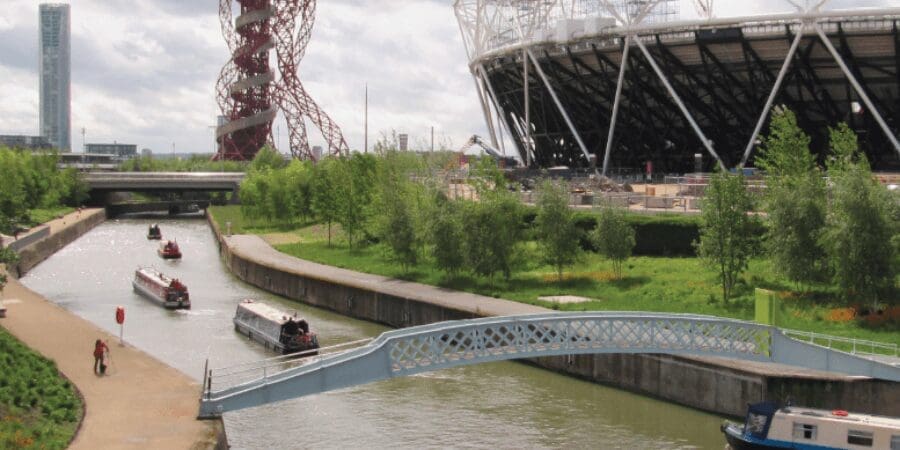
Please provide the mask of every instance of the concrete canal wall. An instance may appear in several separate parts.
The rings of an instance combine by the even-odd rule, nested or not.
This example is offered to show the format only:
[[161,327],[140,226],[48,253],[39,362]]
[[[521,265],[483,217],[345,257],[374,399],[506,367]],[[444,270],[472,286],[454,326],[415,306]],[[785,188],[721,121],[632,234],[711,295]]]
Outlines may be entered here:
[[44,232],[37,240],[18,250],[20,261],[17,268],[20,277],[50,256],[106,220],[106,214],[104,209],[89,209],[70,214],[62,218],[52,221],[40,230]]
[[[765,400],[790,401],[797,405],[899,416],[900,412],[900,383],[845,376],[784,366],[718,358],[703,358],[650,354],[596,354],[532,359],[529,363],[583,379],[670,401],[679,404],[727,416],[743,417],[747,404]],[[372,321],[397,328],[451,320],[488,316],[547,312],[545,308],[380,277],[321,265],[280,254],[255,236],[224,236],[211,216],[209,222],[214,232],[226,265],[241,280],[278,295],[360,319]]]

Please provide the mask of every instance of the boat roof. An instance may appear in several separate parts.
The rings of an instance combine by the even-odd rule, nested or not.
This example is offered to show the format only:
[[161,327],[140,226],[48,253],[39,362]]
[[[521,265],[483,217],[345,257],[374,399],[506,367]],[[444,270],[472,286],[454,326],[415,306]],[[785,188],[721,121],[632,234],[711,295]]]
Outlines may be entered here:
[[167,285],[170,284],[173,279],[154,268],[145,267],[141,267],[137,269],[138,272],[142,272],[144,274],[148,277],[158,280]]
[[244,299],[238,306],[238,308],[244,308],[259,316],[280,324],[286,323],[289,318],[293,318],[295,321],[306,320],[294,313],[293,314],[286,312],[264,303],[259,302],[253,299]]
[[802,418],[813,418],[817,421],[823,422],[844,423],[866,424],[871,426],[888,428],[894,430],[900,430],[900,418],[867,414],[848,412],[840,410],[825,410],[801,407],[792,407],[779,408],[778,413],[795,419]]

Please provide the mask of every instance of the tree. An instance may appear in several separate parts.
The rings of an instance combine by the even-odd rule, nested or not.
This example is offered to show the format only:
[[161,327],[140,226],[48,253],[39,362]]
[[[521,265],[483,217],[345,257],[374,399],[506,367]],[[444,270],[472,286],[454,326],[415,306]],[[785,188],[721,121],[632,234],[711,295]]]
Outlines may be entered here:
[[494,273],[501,272],[507,280],[511,277],[514,257],[522,237],[521,222],[521,205],[517,198],[502,189],[485,192],[477,202],[468,202],[464,210],[463,224],[468,236],[465,241],[466,261],[474,273],[493,279]]
[[809,147],[810,138],[799,128],[796,118],[790,110],[777,109],[772,118],[769,136],[763,140],[763,147],[756,164],[767,172],[766,188],[764,197],[768,226],[766,237],[766,247],[776,270],[791,280],[800,283],[809,283],[821,280],[827,270],[825,251],[821,243],[821,236],[825,227],[826,209],[825,183]]
[[341,187],[341,183],[346,181],[343,177],[342,161],[337,158],[329,157],[319,161],[314,168],[311,186],[311,207],[317,218],[326,223],[328,231],[328,246],[332,245],[332,224],[338,220],[343,201]]
[[373,155],[355,153],[350,159],[343,159],[336,173],[340,174],[338,179],[334,180],[339,193],[338,212],[336,219],[342,226],[348,238],[350,248],[354,248],[360,241],[359,237],[363,234],[372,216],[372,205],[375,193],[375,184],[378,162]]
[[377,217],[379,235],[390,251],[394,260],[398,262],[406,269],[418,262],[419,249],[421,241],[420,236],[416,229],[416,220],[414,216],[414,210],[413,187],[396,152],[389,151],[385,154],[383,163],[379,167],[378,175],[379,187],[377,195],[378,210]]
[[898,272],[895,243],[898,232],[898,206],[888,190],[874,179],[865,156],[859,153],[852,132],[847,126],[832,130],[832,153],[829,162],[829,175],[832,185],[831,190],[832,206],[827,218],[827,229],[823,238],[834,273],[835,281],[846,295],[872,301],[875,309],[881,300],[890,298]]
[[436,266],[450,275],[456,275],[463,266],[466,256],[463,245],[465,238],[462,225],[461,210],[458,203],[448,199],[442,191],[436,189],[433,194],[434,202],[434,211],[430,216],[431,220],[429,226],[429,240],[433,244],[432,251]]
[[298,160],[294,159],[286,168],[287,187],[289,194],[289,200],[291,204],[291,210],[294,215],[299,218],[301,223],[305,223],[312,215],[311,197],[312,195],[311,190],[313,171],[311,162]]
[[0,246],[0,264],[5,265],[5,270],[0,273],[0,293],[3,290],[8,280],[6,273],[10,267],[15,266],[19,260],[19,255],[9,248]]
[[621,280],[623,263],[630,257],[636,244],[635,231],[625,218],[625,211],[607,204],[600,211],[597,228],[591,233],[591,240],[601,255],[612,261],[615,275]]
[[711,179],[702,203],[700,240],[697,246],[699,255],[706,264],[717,271],[723,290],[723,301],[727,303],[731,296],[741,273],[747,268],[749,260],[753,253],[752,219],[749,214],[751,210],[751,199],[744,186],[744,180],[741,174],[734,175],[719,171]]
[[283,156],[279,152],[269,145],[264,145],[255,156],[249,167],[249,171],[257,171],[265,168],[270,169],[280,169],[286,166],[287,162]]
[[564,268],[573,264],[578,260],[581,250],[579,239],[581,232],[576,226],[574,220],[574,213],[568,205],[569,195],[569,185],[564,181],[556,183],[550,180],[545,180],[540,187],[537,202],[538,213],[535,222],[537,239],[542,249],[544,260],[556,269],[559,283],[561,282]]

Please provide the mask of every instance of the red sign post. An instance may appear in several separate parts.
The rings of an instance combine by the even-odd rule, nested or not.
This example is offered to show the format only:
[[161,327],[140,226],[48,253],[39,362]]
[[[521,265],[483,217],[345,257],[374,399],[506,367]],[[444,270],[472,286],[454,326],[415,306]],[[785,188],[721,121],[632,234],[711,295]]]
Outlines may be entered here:
[[120,345],[124,345],[123,338],[123,333],[125,317],[125,309],[121,306],[117,306],[115,316],[116,321],[120,326]]

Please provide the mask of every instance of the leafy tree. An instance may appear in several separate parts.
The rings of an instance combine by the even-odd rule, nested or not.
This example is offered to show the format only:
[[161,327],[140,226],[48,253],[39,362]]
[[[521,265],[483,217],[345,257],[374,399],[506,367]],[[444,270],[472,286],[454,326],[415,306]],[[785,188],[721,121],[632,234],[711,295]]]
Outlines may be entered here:
[[264,145],[255,156],[249,167],[249,171],[258,171],[264,168],[273,169],[279,169],[283,168],[287,165],[287,161],[285,159],[279,152],[269,145]]
[[501,272],[507,280],[511,278],[514,258],[523,233],[520,228],[522,207],[517,198],[502,190],[485,192],[477,202],[469,202],[464,209],[463,226],[467,233],[466,244],[466,262],[475,273],[492,279],[495,273]]
[[320,160],[314,169],[311,186],[311,207],[317,218],[327,224],[328,234],[328,246],[332,245],[332,225],[339,219],[344,200],[341,183],[346,182],[345,174],[341,159],[330,157]]
[[790,110],[779,109],[773,114],[769,138],[764,138],[764,144],[756,163],[768,173],[764,198],[768,222],[768,229],[766,237],[766,247],[776,270],[791,280],[800,283],[809,283],[821,280],[827,269],[825,251],[820,241],[825,224],[826,210],[825,183],[809,147],[810,138],[799,128],[796,118]]
[[795,115],[791,110],[779,107],[774,110],[771,120],[769,136],[763,139],[763,146],[755,161],[756,165],[763,170],[770,176],[780,177],[805,174],[815,167],[815,158],[809,151],[810,138],[802,130],[799,126]]
[[15,152],[7,149],[0,149],[0,177],[3,181],[3,187],[0,191],[0,216],[5,217],[6,227],[11,227],[13,222],[24,216],[27,212],[25,181],[23,177],[23,170]]
[[306,222],[313,214],[311,196],[311,189],[313,173],[313,168],[311,162],[298,160],[294,159],[286,168],[286,182],[288,191],[290,194],[291,212],[299,218],[301,222]]
[[407,175],[399,153],[394,151],[387,151],[379,168],[378,172],[377,213],[378,232],[381,239],[387,246],[396,261],[400,263],[405,269],[417,263],[418,259],[421,237],[416,228],[415,208],[413,187]]
[[559,282],[561,282],[564,268],[573,264],[578,260],[581,250],[579,239],[581,233],[575,224],[573,211],[568,207],[569,193],[568,183],[564,181],[556,183],[550,180],[545,180],[540,187],[537,203],[538,211],[535,222],[538,241],[543,251],[544,260],[549,264],[553,265],[557,272]]
[[433,193],[434,201],[434,211],[430,216],[431,220],[429,226],[429,241],[433,244],[432,251],[436,266],[450,275],[456,275],[464,265],[466,256],[464,249],[465,233],[463,232],[462,213],[459,203],[449,200],[442,191],[435,189]]
[[337,188],[340,193],[341,199],[337,221],[341,224],[344,231],[347,235],[350,247],[354,248],[360,241],[359,237],[363,234],[372,216],[372,205],[375,193],[375,184],[378,160],[372,155],[355,153],[351,158],[342,160],[340,167],[341,178],[337,180]]
[[269,218],[268,208],[269,176],[269,170],[261,170],[249,172],[241,183],[239,194],[241,201],[241,211],[244,216],[252,219]]
[[717,271],[723,290],[723,301],[727,303],[731,296],[741,273],[747,268],[749,260],[753,253],[752,217],[748,214],[751,210],[751,199],[744,186],[744,180],[741,174],[733,175],[723,172],[717,172],[711,179],[702,203],[700,239],[697,245],[699,256],[712,268]]
[[900,227],[896,218],[900,215],[896,201],[887,189],[874,179],[865,156],[859,153],[851,138],[849,128],[841,127],[832,131],[832,154],[829,163],[829,177],[832,182],[832,206],[827,218],[827,230],[823,239],[826,246],[836,282],[846,295],[872,301],[876,309],[880,301],[890,298],[898,272],[895,243]]
[[630,257],[636,244],[635,232],[632,226],[627,222],[624,210],[606,204],[600,211],[597,228],[591,233],[591,240],[601,255],[612,261],[614,272],[617,278],[621,279],[623,263]]
[[[18,263],[19,259],[19,255],[9,248],[5,247],[0,247],[0,264],[4,264],[8,272],[8,268],[14,266]],[[4,270],[4,272],[0,273],[0,292],[2,292],[8,280],[7,275]]]

